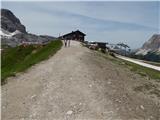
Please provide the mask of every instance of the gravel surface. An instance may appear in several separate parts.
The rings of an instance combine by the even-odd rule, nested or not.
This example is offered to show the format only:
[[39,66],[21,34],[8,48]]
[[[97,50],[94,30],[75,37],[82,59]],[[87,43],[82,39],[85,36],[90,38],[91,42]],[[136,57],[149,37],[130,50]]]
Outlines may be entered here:
[[[8,83],[2,86],[2,120],[160,120],[160,96],[155,96],[158,94],[149,94],[145,85],[148,84],[153,86],[149,90],[155,89],[159,91],[160,84],[154,80],[150,80],[146,77],[142,77],[132,72],[128,68],[123,68],[119,65],[114,63],[111,61],[106,59],[99,54],[81,46],[79,42],[71,41],[71,47],[64,47],[55,55],[49,59],[38,64],[37,64],[26,71],[22,73],[17,74],[16,77],[12,77],[8,78]],[[138,90],[135,88],[139,88]]]

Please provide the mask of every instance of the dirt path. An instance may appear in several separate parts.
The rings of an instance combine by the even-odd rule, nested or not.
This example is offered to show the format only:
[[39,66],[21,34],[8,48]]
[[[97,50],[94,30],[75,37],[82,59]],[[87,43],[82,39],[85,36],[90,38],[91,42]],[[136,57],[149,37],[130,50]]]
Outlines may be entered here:
[[99,55],[82,46],[77,42],[71,42],[71,47],[67,48],[63,48],[54,56],[49,59],[38,64],[29,69],[25,73],[21,73],[14,77],[8,79],[8,83],[2,86],[2,120],[71,120],[131,120],[135,119],[142,120],[160,120],[160,99],[159,96],[147,94],[142,88],[142,92],[136,91],[134,89],[141,86],[148,84],[154,85],[156,89],[160,88],[160,84],[151,80],[147,80],[147,78],[144,78],[131,72],[125,68],[121,68],[119,65],[115,64]]

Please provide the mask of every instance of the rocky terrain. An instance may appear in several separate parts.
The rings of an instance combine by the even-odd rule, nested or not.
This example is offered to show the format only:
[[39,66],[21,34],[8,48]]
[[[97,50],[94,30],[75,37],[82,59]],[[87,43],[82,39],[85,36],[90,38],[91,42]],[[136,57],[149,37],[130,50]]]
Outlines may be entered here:
[[24,25],[22,25],[19,19],[9,10],[5,9],[1,9],[1,28],[7,31],[12,33],[13,32],[17,30],[18,30],[23,33],[26,33],[26,29]]
[[136,52],[135,51],[135,55],[132,57],[140,58],[138,59],[142,59],[150,61],[160,62],[160,34],[154,34],[148,41],[144,43],[142,47]]
[[154,34],[148,41],[143,44],[142,48],[138,50],[136,54],[138,55],[139,54],[145,55],[149,52],[158,52],[156,53],[160,52],[160,34]]
[[39,35],[39,36],[34,34],[28,33],[27,34],[26,28],[14,14],[9,10],[5,9],[1,9],[1,31],[0,31],[2,47],[5,46],[7,46],[14,47],[23,43],[36,44],[44,44],[49,42],[50,41],[55,39],[56,38],[51,36],[45,35]]

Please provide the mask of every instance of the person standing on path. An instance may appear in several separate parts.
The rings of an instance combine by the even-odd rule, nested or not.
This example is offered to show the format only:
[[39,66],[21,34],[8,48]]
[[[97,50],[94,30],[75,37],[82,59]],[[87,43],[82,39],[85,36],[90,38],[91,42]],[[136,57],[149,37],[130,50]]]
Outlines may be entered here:
[[67,41],[68,40],[64,39],[64,44],[66,48],[67,46]]
[[70,41],[72,40],[68,40],[68,47],[70,47]]
[[64,44],[66,48],[67,46],[67,40],[65,38]]

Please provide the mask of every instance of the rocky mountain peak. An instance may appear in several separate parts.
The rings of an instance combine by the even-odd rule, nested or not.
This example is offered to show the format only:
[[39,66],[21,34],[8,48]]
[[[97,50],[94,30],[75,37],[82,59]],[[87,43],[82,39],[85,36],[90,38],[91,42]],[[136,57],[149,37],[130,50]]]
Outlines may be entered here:
[[149,51],[150,52],[156,52],[157,53],[158,52],[159,54],[160,50],[160,34],[154,34],[148,41],[144,43],[142,47],[136,52],[136,55],[141,55],[139,54],[143,55],[147,55]]
[[10,10],[6,9],[1,9],[1,28],[9,32],[15,32],[17,30],[23,33],[26,33],[26,29],[24,25],[22,25],[20,21]]
[[0,32],[1,40],[1,45],[3,46],[16,47],[18,45],[25,44],[23,43],[28,44],[46,44],[51,41],[56,39],[56,38],[51,36],[45,35],[37,35],[29,33],[27,33],[24,25],[22,25],[20,21],[10,10],[6,9],[1,9],[1,28]]
[[160,34],[155,34],[145,43],[144,44],[142,47],[142,49],[148,49],[153,50],[151,51],[158,50],[160,47]]

